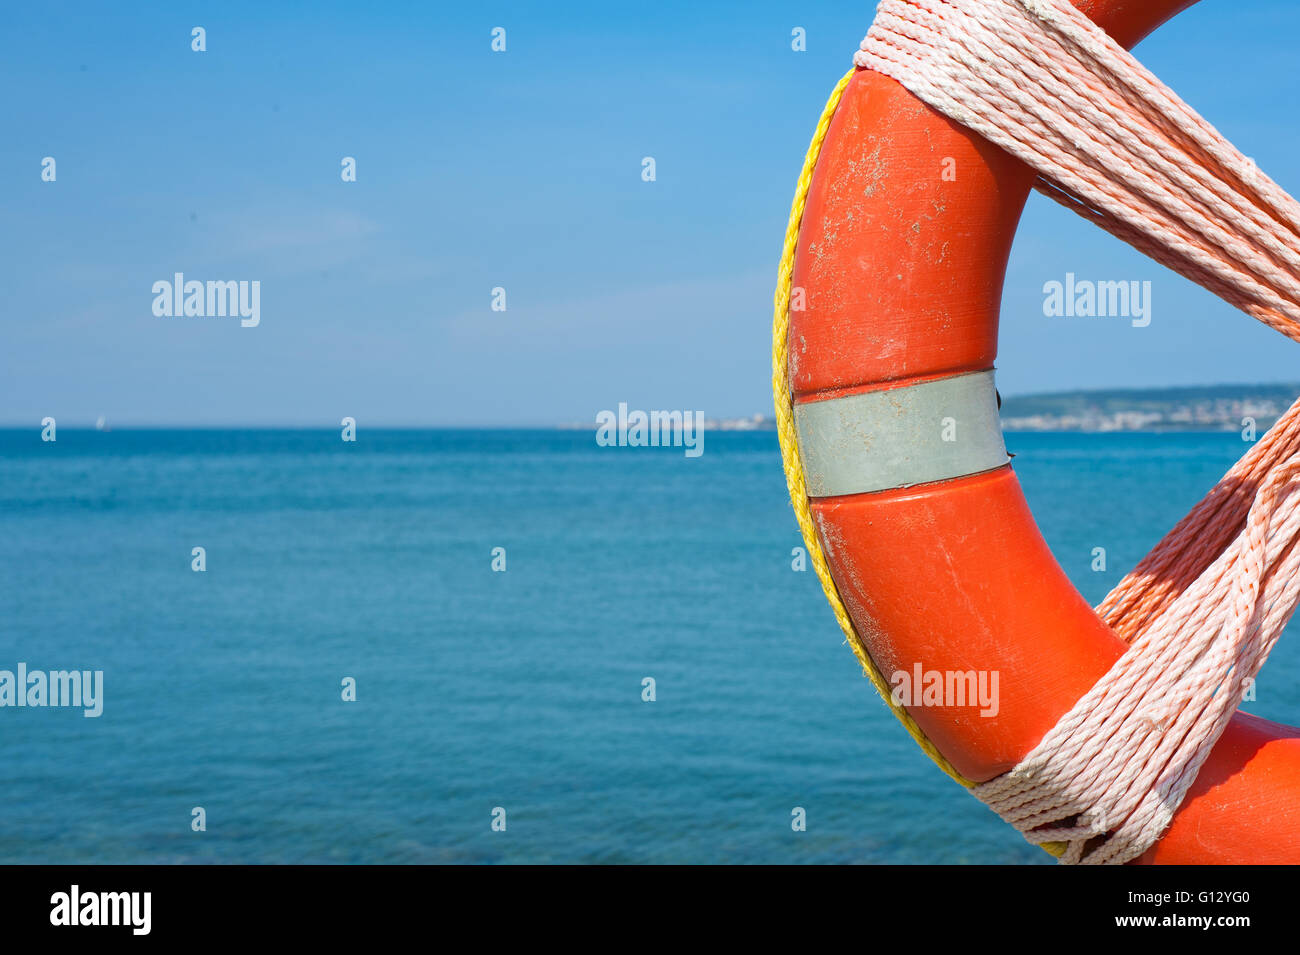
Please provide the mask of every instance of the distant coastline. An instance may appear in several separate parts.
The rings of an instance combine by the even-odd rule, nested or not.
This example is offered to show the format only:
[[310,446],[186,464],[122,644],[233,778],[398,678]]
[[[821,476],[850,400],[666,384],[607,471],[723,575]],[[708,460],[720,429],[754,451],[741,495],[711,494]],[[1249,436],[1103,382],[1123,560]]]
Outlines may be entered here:
[[[1123,432],[1236,431],[1246,427],[1249,419],[1260,434],[1272,425],[1300,395],[1300,383],[1288,384],[1252,384],[1174,387],[1170,388],[1076,391],[1004,397],[1000,408],[1004,431],[1106,433]],[[704,419],[704,429],[716,431],[775,431],[775,418],[757,414],[749,417]]]
[[[1086,390],[1001,397],[1000,417],[1004,432],[1071,432],[1080,433],[1240,431],[1252,424],[1257,434],[1266,431],[1300,397],[1300,383],[1277,383],[1175,387],[1152,389],[1114,389]],[[59,419],[59,432],[73,433],[147,432],[338,431],[335,426],[316,423],[215,423],[165,423],[117,419],[112,427],[104,414],[95,419]],[[532,423],[472,425],[468,424],[364,423],[365,430],[379,432],[426,431],[594,431],[597,422],[593,419],[556,424]],[[773,416],[755,413],[746,417],[698,417],[700,430],[712,432],[770,432],[777,429]],[[28,437],[38,429],[32,420],[0,422],[0,432]]]
[[1077,391],[1003,398],[1001,416],[1005,431],[1058,431],[1100,433],[1142,431],[1239,431],[1251,423],[1260,434],[1285,413],[1300,393],[1300,384],[1259,384],[1115,390]]

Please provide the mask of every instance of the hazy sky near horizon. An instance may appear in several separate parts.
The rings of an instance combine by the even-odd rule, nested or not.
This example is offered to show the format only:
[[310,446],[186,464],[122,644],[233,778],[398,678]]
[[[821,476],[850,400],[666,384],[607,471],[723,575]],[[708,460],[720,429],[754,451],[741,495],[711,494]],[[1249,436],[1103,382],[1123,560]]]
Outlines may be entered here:
[[[768,413],[771,289],[793,185],[818,112],[871,21],[872,3],[259,4],[21,4],[8,9],[0,49],[5,108],[0,160],[5,309],[0,334],[0,424],[34,426],[47,414],[72,427],[106,416],[112,424],[280,424],[333,426],[347,414],[363,425],[519,425],[590,421],[607,407],[695,409],[710,417]],[[1016,239],[1005,296],[998,381],[1004,395],[1076,388],[1300,380],[1300,348],[1042,198],[1034,196]],[[1140,45],[1138,56],[1286,188],[1300,190],[1296,116],[1300,6],[1286,0],[1205,1]],[[1044,318],[1042,285],[1070,272],[1081,278],[1152,280],[1152,324],[1140,329],[1121,319]],[[189,279],[259,280],[261,320],[156,318],[152,285],[179,271]],[[342,157],[356,157],[357,182],[340,181]],[[191,52],[192,27],[205,27],[207,52]],[[506,28],[507,52],[491,52],[491,30]],[[806,28],[807,52],[790,50],[793,27]],[[506,288],[508,310],[491,311],[491,289]],[[655,157],[657,181],[642,182],[642,157]],[[56,158],[57,181],[40,180],[44,156]]]

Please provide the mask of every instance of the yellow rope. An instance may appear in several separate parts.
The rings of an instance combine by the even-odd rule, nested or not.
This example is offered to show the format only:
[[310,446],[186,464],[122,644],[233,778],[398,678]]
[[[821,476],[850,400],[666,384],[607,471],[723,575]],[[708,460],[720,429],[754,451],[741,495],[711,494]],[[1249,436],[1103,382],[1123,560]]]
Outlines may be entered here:
[[893,703],[890,687],[872,660],[863,642],[857,633],[834,583],[815,531],[809,506],[803,469],[795,434],[787,357],[791,279],[796,248],[805,205],[813,173],[832,117],[843,93],[855,70],[850,70],[839,82],[831,94],[821,116],[806,155],[796,190],[786,231],[774,303],[773,344],[773,386],[777,427],[789,492],[799,526],[814,568],[837,619],[867,676],[893,712],[923,750],[943,771],[963,786],[974,785],[952,767],[903,707]]
[[[788,350],[789,308],[793,265],[802,219],[811,181],[830,122],[845,89],[856,70],[850,70],[838,83],[828,99],[809,146],[797,185],[787,226],[774,299],[773,341],[773,390],[778,434],[791,501],[809,556],[838,622],[868,678],[894,714],[925,753],[952,779],[968,789],[975,784],[957,771],[926,736],[905,708],[894,703],[889,685],[872,660],[847,611],[832,577],[813,524],[793,419],[793,402],[788,379]],[[1060,855],[1066,846],[1062,843],[1046,843],[1041,846],[1052,855]]]

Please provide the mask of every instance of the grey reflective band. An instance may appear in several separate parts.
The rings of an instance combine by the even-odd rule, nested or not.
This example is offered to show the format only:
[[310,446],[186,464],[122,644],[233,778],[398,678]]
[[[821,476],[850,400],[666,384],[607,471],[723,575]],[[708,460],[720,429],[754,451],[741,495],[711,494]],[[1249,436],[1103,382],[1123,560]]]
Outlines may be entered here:
[[961,477],[1002,467],[1008,460],[1001,429],[992,370],[795,405],[794,417],[809,497],[827,497],[872,492]]

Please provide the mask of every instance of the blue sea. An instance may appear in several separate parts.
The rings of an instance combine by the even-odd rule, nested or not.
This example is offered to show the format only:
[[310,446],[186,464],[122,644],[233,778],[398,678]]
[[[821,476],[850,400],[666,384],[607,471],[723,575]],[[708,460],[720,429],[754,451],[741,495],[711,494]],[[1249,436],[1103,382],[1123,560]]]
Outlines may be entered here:
[[[0,432],[0,668],[103,670],[104,715],[90,720],[74,709],[0,708],[0,862],[38,863],[538,863],[1049,863],[915,749],[863,676],[828,610],[815,575],[791,570],[791,549],[800,545],[773,433],[707,433],[704,455],[688,459],[680,449],[598,448],[590,431],[362,431],[353,445],[333,431],[68,431],[46,444],[35,429]],[[1019,476],[1051,547],[1086,597],[1095,604],[1244,450],[1239,434],[1007,435]],[[1249,711],[1300,724],[1300,650],[1292,634],[1274,651]],[[1093,547],[1107,547],[1108,571],[1091,571]],[[793,808],[806,810],[807,831],[791,831]],[[193,547],[205,548],[206,571],[191,570]],[[655,702],[642,702],[644,678],[655,679]],[[505,572],[492,570],[494,548],[505,548]],[[356,702],[342,701],[344,679],[355,680]],[[192,830],[194,808],[203,807],[207,830]],[[505,831],[492,830],[495,809],[505,810]]]

